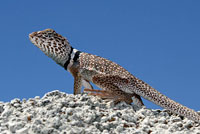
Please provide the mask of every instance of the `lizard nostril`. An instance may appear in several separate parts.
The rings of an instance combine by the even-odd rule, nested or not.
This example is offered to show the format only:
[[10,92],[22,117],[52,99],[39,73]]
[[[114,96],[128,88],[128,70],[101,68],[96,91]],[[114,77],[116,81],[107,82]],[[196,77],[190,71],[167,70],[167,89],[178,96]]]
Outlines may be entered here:
[[33,38],[36,34],[37,32],[34,32],[28,35],[30,36],[28,37]]

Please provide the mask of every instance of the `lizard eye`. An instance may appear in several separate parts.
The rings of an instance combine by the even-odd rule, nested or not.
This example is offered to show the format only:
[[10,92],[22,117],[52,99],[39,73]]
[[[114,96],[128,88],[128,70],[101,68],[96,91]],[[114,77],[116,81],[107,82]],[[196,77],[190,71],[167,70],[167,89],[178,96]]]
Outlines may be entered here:
[[49,39],[53,37],[52,33],[47,33],[43,35],[43,39]]
[[53,35],[52,33],[49,33],[45,34],[45,37],[51,38]]

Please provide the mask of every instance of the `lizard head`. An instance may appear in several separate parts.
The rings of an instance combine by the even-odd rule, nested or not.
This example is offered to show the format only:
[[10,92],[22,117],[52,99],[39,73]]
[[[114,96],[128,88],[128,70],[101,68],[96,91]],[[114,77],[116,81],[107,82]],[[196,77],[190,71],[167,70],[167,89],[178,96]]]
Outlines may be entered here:
[[62,66],[64,66],[65,62],[69,59],[69,55],[72,50],[72,48],[69,43],[67,39],[64,37],[55,32],[54,30],[50,29],[46,29],[46,30],[35,32],[29,34],[29,38],[31,42],[47,55],[49,57],[53,59],[54,61]]

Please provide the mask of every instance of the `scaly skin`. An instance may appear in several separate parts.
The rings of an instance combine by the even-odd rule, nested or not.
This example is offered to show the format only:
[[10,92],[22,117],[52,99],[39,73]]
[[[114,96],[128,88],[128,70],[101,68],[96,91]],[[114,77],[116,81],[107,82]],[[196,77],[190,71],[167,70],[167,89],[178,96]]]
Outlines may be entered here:
[[[58,34],[52,29],[47,29],[43,31],[34,32],[29,35],[31,42],[39,48],[48,56],[53,59],[56,63],[62,66],[72,74],[74,78],[74,94],[81,93],[81,89],[82,85],[87,88],[89,88],[85,90],[94,92],[96,92],[92,94],[99,96],[103,98],[107,98],[112,99],[116,101],[124,101],[128,103],[134,102],[137,106],[143,106],[143,103],[140,97],[141,96],[150,101],[164,108],[169,110],[174,113],[181,115],[187,118],[200,123],[200,116],[197,112],[182,105],[170,99],[153,88],[141,80],[137,78],[130,73],[125,69],[119,65],[111,61],[101,57],[94,55],[82,52],[72,48],[66,38]],[[94,90],[90,84],[90,81],[102,89],[102,91]]]

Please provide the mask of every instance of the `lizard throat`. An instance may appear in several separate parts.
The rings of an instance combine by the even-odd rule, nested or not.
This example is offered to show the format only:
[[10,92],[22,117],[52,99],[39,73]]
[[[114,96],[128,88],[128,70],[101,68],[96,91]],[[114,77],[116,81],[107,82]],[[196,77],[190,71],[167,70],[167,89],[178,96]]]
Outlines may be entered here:
[[78,50],[73,48],[72,46],[71,49],[71,50],[69,54],[68,55],[69,58],[68,59],[65,63],[64,66],[65,70],[69,70],[67,69],[73,65],[73,63],[77,62],[78,58],[79,60],[79,56],[81,52],[82,51],[78,51]]

